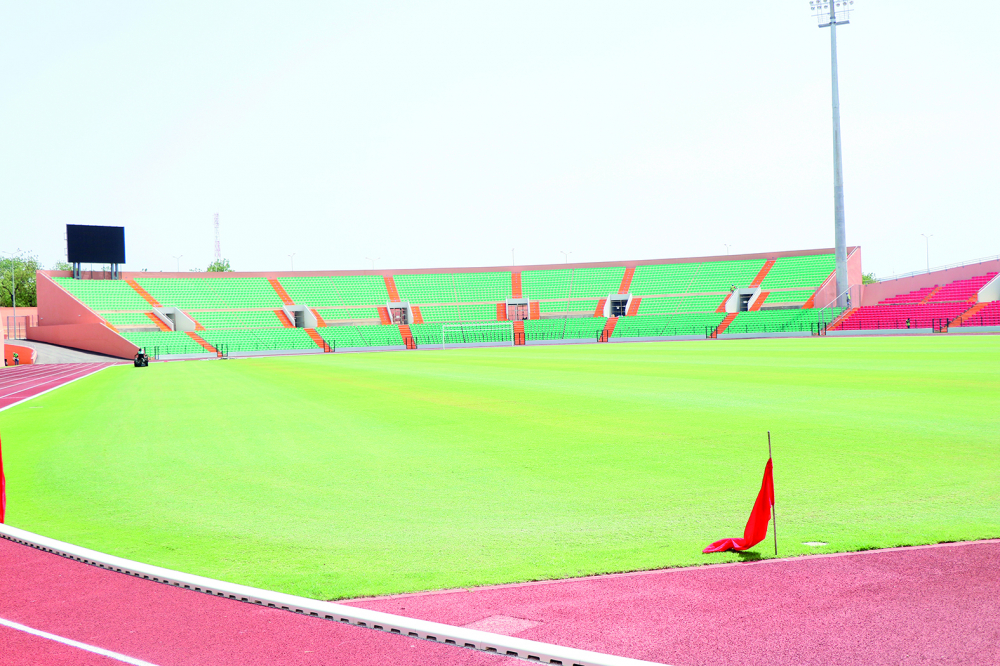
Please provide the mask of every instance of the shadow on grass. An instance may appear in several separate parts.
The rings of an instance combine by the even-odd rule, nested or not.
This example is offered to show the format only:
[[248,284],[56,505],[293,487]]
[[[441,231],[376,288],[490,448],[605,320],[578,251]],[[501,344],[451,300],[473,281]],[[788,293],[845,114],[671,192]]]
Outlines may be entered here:
[[736,553],[741,561],[754,561],[761,560],[762,556],[758,552],[754,551],[737,551]]

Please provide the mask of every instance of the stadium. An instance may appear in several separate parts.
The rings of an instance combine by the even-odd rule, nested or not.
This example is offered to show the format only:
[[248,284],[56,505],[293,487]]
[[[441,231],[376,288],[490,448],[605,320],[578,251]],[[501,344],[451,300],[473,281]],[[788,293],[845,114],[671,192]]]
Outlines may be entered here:
[[[835,246],[796,248],[796,236],[781,230],[767,251],[622,259],[614,242],[600,241],[597,260],[479,265],[475,231],[451,240],[455,261],[446,267],[400,241],[401,268],[349,268],[331,258],[340,246],[322,245],[316,265],[300,270],[232,270],[220,251],[218,214],[210,270],[172,270],[132,270],[136,255],[160,258],[171,234],[185,254],[202,252],[190,235],[164,227],[145,237],[142,224],[57,224],[67,249],[55,268],[11,262],[2,317],[4,366],[0,376],[0,664],[484,664],[630,665],[1000,663],[996,601],[1000,555],[1000,255],[878,278],[845,236],[838,111],[835,111]],[[244,233],[245,247],[270,247],[282,235]],[[817,3],[833,34],[841,10]],[[663,248],[652,233],[639,242]],[[964,242],[967,257],[984,244]]]

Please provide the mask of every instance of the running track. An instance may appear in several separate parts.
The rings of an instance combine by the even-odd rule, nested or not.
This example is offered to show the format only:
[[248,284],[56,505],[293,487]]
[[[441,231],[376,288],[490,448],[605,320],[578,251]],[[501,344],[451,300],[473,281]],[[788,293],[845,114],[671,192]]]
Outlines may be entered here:
[[47,391],[117,363],[71,363],[65,364],[30,365],[0,368],[0,411],[13,405]]
[[[979,542],[669,570],[353,601],[353,605],[571,646],[678,665],[831,664],[1000,664],[1000,630],[996,601],[1000,596],[1000,541]],[[204,664],[326,664],[335,665],[404,664],[515,665],[521,661],[232,601],[106,571],[0,539],[0,618],[164,666]],[[0,626],[0,664],[71,664],[111,666],[119,662]]]
[[460,626],[493,616],[493,627],[476,627],[500,633],[505,622],[518,637],[681,666],[696,665],[722,666],[827,664],[1000,664],[1000,540],[774,560],[382,598],[347,602],[356,606]]

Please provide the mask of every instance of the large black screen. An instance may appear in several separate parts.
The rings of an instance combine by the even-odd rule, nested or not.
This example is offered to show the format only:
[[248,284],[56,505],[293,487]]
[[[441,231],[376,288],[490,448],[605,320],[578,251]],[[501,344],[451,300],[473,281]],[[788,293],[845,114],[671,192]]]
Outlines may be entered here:
[[92,263],[125,264],[125,251],[124,228],[120,227],[79,225],[67,224],[68,263]]

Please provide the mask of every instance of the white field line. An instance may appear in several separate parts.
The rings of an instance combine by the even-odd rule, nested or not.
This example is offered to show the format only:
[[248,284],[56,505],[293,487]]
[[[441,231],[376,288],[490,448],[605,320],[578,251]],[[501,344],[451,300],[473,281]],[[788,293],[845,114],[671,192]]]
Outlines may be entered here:
[[115,364],[109,364],[93,370],[63,383],[17,401],[5,406],[0,407],[0,412],[20,404],[28,400],[35,398],[79,380],[91,375]]
[[567,666],[654,666],[654,662],[645,661],[523,639],[322,601],[220,581],[136,562],[58,541],[0,523],[0,537],[25,545],[109,570],[212,595],[406,636],[520,658],[537,662]]
[[156,666],[149,662],[130,657],[98,647],[87,644],[53,634],[39,630],[2,618],[0,618],[0,626],[4,626],[33,635],[110,658],[118,661],[136,666]]

